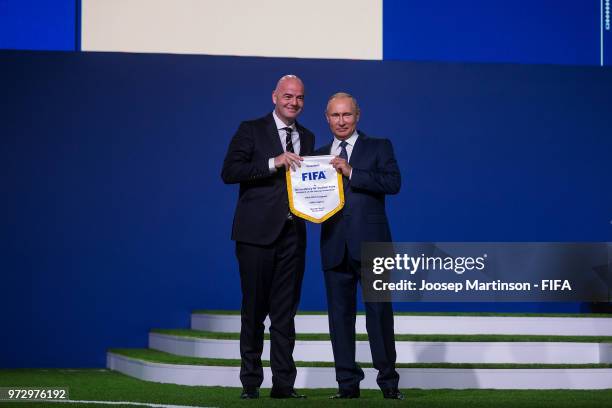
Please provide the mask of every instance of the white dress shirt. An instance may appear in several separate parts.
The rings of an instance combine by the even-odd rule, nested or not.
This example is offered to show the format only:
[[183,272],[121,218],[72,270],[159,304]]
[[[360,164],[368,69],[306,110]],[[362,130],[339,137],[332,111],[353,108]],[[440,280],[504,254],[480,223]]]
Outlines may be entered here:
[[[346,149],[349,162],[351,157],[353,148],[359,136],[356,130],[349,138],[345,140],[347,143]],[[331,148],[330,154],[337,156],[340,156],[341,148],[340,146],[341,140],[334,138]]]
[[[349,162],[352,154],[353,148],[359,136],[356,130],[349,138],[345,140],[347,143],[346,148],[348,160]],[[340,147],[341,140],[334,137],[334,140],[332,144],[330,154],[334,155],[339,157],[341,152],[341,145]],[[351,179],[352,173],[352,168],[349,176],[349,180]]]
[[[273,116],[276,126],[283,150],[286,152],[286,140],[287,132],[283,129],[287,127],[292,128],[292,141],[294,152],[299,155],[300,149],[300,141],[299,134],[296,128],[295,122],[288,126],[278,117],[275,111],[272,112]],[[270,172],[276,172],[276,168],[274,164],[274,158],[270,158],[268,163],[269,163]]]

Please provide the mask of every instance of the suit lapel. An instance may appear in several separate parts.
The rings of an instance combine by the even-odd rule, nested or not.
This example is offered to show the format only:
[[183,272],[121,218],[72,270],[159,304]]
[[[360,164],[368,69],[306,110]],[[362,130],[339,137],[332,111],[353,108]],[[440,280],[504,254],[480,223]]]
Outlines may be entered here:
[[304,156],[304,153],[313,150],[313,147],[310,146],[310,139],[307,140],[307,136],[305,131],[303,127],[296,121],[295,120],[295,125],[298,136],[300,143],[300,156]]
[[274,119],[271,113],[266,117],[267,124],[266,127],[267,138],[268,136],[269,140],[273,157],[275,157],[283,153],[284,151]]
[[366,135],[362,132],[358,131],[359,136],[356,141],[352,151],[351,156],[349,160],[349,165],[354,166],[359,163],[364,154],[366,153],[364,143],[364,139],[366,139]]

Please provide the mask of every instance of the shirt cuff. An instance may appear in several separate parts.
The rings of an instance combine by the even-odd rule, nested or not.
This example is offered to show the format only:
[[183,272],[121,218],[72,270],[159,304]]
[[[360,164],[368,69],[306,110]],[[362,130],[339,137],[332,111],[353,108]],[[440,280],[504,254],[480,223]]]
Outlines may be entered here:
[[274,164],[274,158],[270,158],[268,162],[268,165],[270,173],[275,173],[277,170]]
[[348,178],[350,181],[351,179],[353,170],[352,167]]

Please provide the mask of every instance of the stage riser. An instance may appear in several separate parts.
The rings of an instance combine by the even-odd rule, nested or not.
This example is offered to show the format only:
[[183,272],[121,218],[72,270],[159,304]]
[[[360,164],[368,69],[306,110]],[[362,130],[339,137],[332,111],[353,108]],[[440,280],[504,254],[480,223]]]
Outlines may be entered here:
[[[536,317],[506,317],[472,316],[399,316],[395,315],[395,334],[495,334],[528,335],[594,336],[612,336],[612,318]],[[220,332],[240,332],[240,315],[191,314],[191,329]],[[329,328],[327,315],[297,315],[295,321],[296,333],[329,333]],[[361,315],[357,317],[356,332],[362,334],[366,334],[365,317]],[[266,332],[269,332],[270,320],[266,319]]]
[[[396,341],[397,363],[503,363],[526,364],[532,363],[551,364],[587,364],[612,363],[612,344],[584,343],[522,342],[408,342]],[[151,333],[149,337],[149,348],[174,354],[193,357],[232,359],[240,359],[239,340],[197,339]],[[316,361],[333,362],[332,348],[330,341],[303,341],[297,340],[293,355],[295,361]],[[368,341],[357,341],[356,346],[356,359],[360,362],[373,362]],[[262,359],[269,360],[270,341],[265,340]]]
[[[422,369],[398,369],[400,376],[400,388],[442,389],[442,388],[459,389],[603,389],[612,387],[612,369]],[[188,385],[240,387],[239,367],[197,366],[162,364],[145,362],[107,353],[107,368],[147,381]],[[334,368],[306,367],[298,367],[295,388],[337,388]],[[362,389],[378,389],[375,379],[377,372],[372,368],[365,368],[365,378],[361,383]],[[264,382],[261,387],[271,388],[271,371],[267,366],[264,370]]]

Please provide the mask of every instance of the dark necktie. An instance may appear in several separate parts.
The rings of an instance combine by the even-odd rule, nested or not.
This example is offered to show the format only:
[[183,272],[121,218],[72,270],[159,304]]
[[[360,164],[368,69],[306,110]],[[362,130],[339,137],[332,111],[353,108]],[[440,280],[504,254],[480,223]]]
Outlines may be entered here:
[[[349,144],[345,141],[341,141],[340,145],[341,149],[341,151],[339,157],[345,159],[348,163],[348,154],[346,148],[346,146]],[[344,191],[346,192],[348,189],[348,178],[344,176],[342,176]]]
[[284,127],[286,128],[282,128],[286,131],[286,145],[285,143],[286,148],[285,152],[290,152],[294,153],[294,150],[292,140],[292,128],[290,127]]
[[340,145],[341,149],[341,151],[339,157],[344,159],[348,161],[348,154],[346,148],[346,146],[349,144],[345,141],[341,141]]
[[[292,140],[292,128],[290,127],[286,127],[282,129],[284,129],[286,133],[285,147],[285,151],[294,153],[294,150]],[[287,219],[291,220],[294,218],[293,217],[290,211],[288,209]]]

